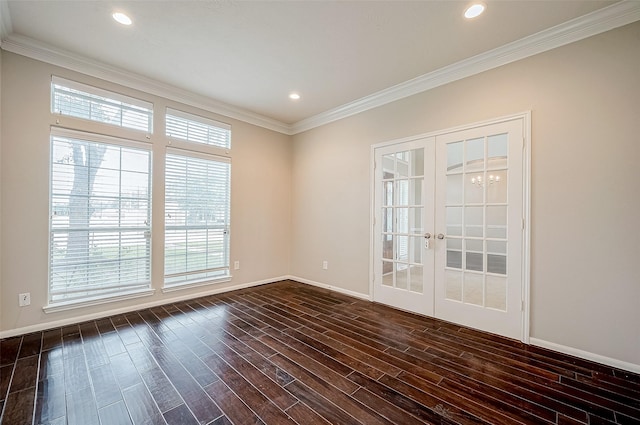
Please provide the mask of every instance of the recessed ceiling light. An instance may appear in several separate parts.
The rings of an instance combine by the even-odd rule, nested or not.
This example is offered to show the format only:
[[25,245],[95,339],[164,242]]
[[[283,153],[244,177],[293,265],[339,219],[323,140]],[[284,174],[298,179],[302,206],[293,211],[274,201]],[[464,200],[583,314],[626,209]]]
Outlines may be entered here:
[[482,14],[486,8],[486,5],[483,3],[474,3],[467,8],[464,13],[465,18],[470,19],[474,18]]
[[115,20],[119,23],[127,26],[132,24],[132,21],[130,17],[125,14],[121,12],[114,12],[112,16],[114,20]]
[[302,97],[297,93],[291,93],[290,95],[289,93],[289,98],[293,100],[298,100]]

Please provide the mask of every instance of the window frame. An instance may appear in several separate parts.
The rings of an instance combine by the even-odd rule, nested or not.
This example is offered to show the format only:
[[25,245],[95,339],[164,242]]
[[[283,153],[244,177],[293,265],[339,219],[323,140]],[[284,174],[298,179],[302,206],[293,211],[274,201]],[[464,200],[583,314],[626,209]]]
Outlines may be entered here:
[[[51,75],[50,88],[50,109],[51,125],[49,139],[50,156],[49,160],[48,255],[47,305],[43,307],[45,314],[152,295],[159,289],[164,293],[178,290],[230,281],[231,277],[231,154],[232,125],[207,117],[209,111],[203,110],[200,115],[163,105],[161,112],[152,101],[134,97],[91,85]],[[53,140],[54,136],[123,147],[139,148],[149,152],[149,221],[147,239],[149,248],[148,265],[149,280],[141,288],[66,300],[53,300],[51,292],[52,245],[52,212],[54,205],[52,192],[53,178]],[[166,192],[162,188],[167,179],[165,168],[168,154],[173,152],[177,155],[207,159],[227,164],[225,194],[226,222],[224,223],[223,264],[224,275],[204,278],[172,285],[165,282],[164,261],[166,257],[165,242]],[[195,123],[195,139],[172,136],[168,131],[167,116]],[[55,111],[57,93],[72,97],[68,100],[69,112],[74,112],[73,91],[81,92],[77,100],[79,106],[75,114]],[[139,121],[136,115],[125,117],[122,111],[131,106],[133,112],[138,112],[136,108],[144,108]],[[157,128],[154,119],[159,110],[161,122]],[[94,110],[95,104],[105,106],[105,111]],[[149,128],[143,129],[135,126],[140,121]],[[154,172],[155,166],[159,166],[160,174]],[[125,121],[133,126],[122,126]],[[56,93],[57,85],[63,88]],[[212,131],[202,126],[214,127]],[[153,238],[163,239],[154,242]],[[152,187],[159,185],[160,189]],[[160,272],[163,277],[160,282]]]
[[[165,110],[165,119],[164,123],[165,127],[165,136],[170,139],[182,141],[197,150],[210,148],[211,149],[220,149],[228,151],[231,149],[231,140],[232,134],[231,129],[231,125],[190,113],[167,107]],[[227,133],[227,144],[223,146],[191,139],[188,137],[183,137],[172,134],[168,124],[169,117],[183,121],[183,123],[187,125],[187,135],[188,133],[188,125],[191,123],[203,126],[216,128]]]
[[[114,128],[118,128],[149,134],[153,134],[154,120],[154,106],[152,102],[147,101],[115,92],[52,75],[50,88],[51,92],[50,100],[51,113],[55,115],[66,117],[70,117],[88,122],[97,123]],[[93,96],[110,100],[122,103],[124,105],[112,105],[120,108],[121,121],[120,125],[111,122],[99,120],[62,112],[55,109],[56,103],[56,90],[55,86],[60,86],[72,90],[81,92],[80,96],[85,97],[87,101]],[[146,110],[148,113],[148,124],[146,129],[122,125],[122,117],[123,109],[131,109],[132,106]]]
[[[200,152],[187,149],[172,147],[167,147],[165,158],[165,186],[164,203],[165,207],[164,216],[165,221],[164,230],[164,250],[163,255],[164,259],[163,292],[169,292],[177,290],[219,283],[228,282],[232,279],[230,264],[231,242],[231,158],[226,156],[222,156],[200,151]],[[167,231],[171,226],[167,225],[167,202],[169,201],[166,188],[168,184],[167,175],[167,167],[168,159],[170,155],[216,162],[228,165],[226,181],[226,205],[222,206],[225,210],[226,220],[222,226],[217,226],[213,225],[207,228],[221,227],[223,229],[223,248],[222,252],[223,260],[223,265],[215,269],[225,272],[218,277],[199,277],[195,279],[188,279],[182,282],[168,283],[168,277],[176,277],[180,275],[185,275],[202,273],[206,273],[208,269],[203,269],[191,271],[188,270],[182,273],[173,273],[167,276]],[[176,227],[183,227],[188,231],[189,225],[175,226]],[[212,146],[206,145],[202,145],[203,148],[212,148]]]
[[[153,214],[152,210],[153,198],[152,194],[153,188],[153,150],[151,144],[119,137],[115,137],[63,128],[55,126],[51,126],[49,142],[50,151],[49,156],[49,207],[48,232],[49,236],[48,247],[48,267],[47,298],[48,304],[43,308],[46,313],[106,303],[114,301],[151,295],[156,292],[152,287],[152,226]],[[126,289],[61,300],[53,300],[52,286],[53,260],[53,236],[55,232],[53,225],[53,200],[54,196],[53,189],[54,182],[53,178],[54,168],[53,148],[54,138],[71,139],[85,142],[138,150],[147,152],[149,161],[147,175],[148,183],[147,211],[148,223],[143,231],[148,244],[147,267],[148,279],[132,285],[132,289]],[[121,164],[118,172],[122,172]]]

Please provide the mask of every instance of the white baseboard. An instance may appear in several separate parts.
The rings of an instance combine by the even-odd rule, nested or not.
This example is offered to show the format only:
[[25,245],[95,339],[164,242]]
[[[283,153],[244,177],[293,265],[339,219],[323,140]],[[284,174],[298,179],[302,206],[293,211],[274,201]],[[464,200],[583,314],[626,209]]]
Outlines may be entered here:
[[530,340],[530,344],[577,357],[603,364],[609,366],[636,373],[640,373],[640,365],[608,357],[571,347],[531,337]]
[[[326,289],[364,300],[371,301],[370,295],[291,275],[278,277],[220,288],[215,288],[207,291],[136,305],[123,308],[108,310],[86,315],[32,325],[0,332],[0,339],[21,335],[74,324],[163,305],[237,290],[285,280],[291,280],[317,287]],[[532,337],[529,342],[533,345],[581,358],[635,373],[640,373],[640,365],[608,357],[571,347]]]
[[288,275],[274,278],[240,284],[222,288],[216,288],[205,291],[155,301],[116,309],[102,311],[95,313],[54,321],[46,322],[0,332],[0,339],[16,336],[84,322],[99,319],[116,315],[163,305],[202,297],[247,288],[289,279]]
[[371,301],[370,295],[357,292],[338,287],[331,285],[322,283],[299,277],[290,275],[291,276],[287,276],[287,279],[314,286],[326,289],[346,295],[365,300]]

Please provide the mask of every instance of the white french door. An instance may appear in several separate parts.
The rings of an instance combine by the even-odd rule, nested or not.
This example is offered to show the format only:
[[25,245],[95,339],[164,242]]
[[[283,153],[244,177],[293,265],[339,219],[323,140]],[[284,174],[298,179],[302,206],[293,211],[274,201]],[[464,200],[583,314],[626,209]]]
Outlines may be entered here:
[[426,229],[432,229],[434,224],[434,188],[433,181],[435,166],[435,146],[433,138],[426,138],[380,148],[375,150],[375,214],[374,271],[375,278],[374,300],[399,308],[433,316],[433,275],[434,257],[428,253],[431,248],[429,239],[425,239]]
[[521,340],[523,336],[523,304],[524,196],[525,192],[523,152],[524,118],[519,118],[375,148],[373,255],[373,300],[392,306]]

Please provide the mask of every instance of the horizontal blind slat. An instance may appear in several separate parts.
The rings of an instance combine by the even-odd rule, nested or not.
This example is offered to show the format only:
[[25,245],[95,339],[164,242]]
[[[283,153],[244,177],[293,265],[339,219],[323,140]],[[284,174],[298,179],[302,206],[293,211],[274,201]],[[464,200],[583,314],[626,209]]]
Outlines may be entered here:
[[[150,287],[150,222],[151,206],[149,182],[151,161],[149,151],[134,148],[51,135],[52,155],[50,209],[50,302],[75,300],[115,293],[141,287]],[[55,167],[61,163],[65,163],[65,167]]]
[[228,275],[228,266],[230,163],[178,154],[173,151],[166,156],[165,173],[165,284],[169,286],[182,284],[201,279],[214,278]]
[[150,103],[113,92],[82,84],[57,78],[52,80],[52,112],[126,128],[148,132],[152,132],[152,125],[153,109]]

